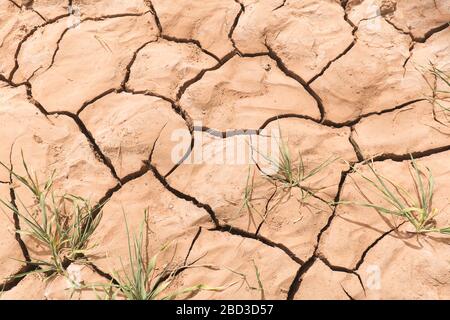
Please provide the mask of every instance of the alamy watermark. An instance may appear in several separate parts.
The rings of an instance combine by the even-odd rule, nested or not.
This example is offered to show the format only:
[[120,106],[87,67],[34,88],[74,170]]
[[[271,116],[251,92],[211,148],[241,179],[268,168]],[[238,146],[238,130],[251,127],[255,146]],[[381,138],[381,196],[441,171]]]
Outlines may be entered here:
[[81,24],[81,10],[79,6],[75,5],[72,5],[68,6],[68,13],[69,15],[67,21],[67,27],[70,29],[79,29]]
[[[176,163],[183,159],[183,164],[200,165],[200,164],[223,165],[247,165],[258,164],[263,171],[268,174],[276,173],[280,149],[282,138],[278,129],[265,130],[261,133],[242,131],[229,131],[220,137],[216,132],[209,131],[195,130],[192,135],[187,129],[174,130],[171,134],[171,141],[176,143],[171,152],[172,162]],[[198,128],[202,127],[200,122],[195,122],[194,127]],[[194,147],[191,148],[192,137],[194,140]]]

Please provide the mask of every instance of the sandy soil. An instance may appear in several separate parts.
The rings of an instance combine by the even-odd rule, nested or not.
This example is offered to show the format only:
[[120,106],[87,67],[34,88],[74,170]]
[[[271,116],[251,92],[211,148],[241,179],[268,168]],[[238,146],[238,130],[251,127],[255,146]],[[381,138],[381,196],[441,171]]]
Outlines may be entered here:
[[[426,71],[430,64],[450,73],[450,2],[446,0],[112,0],[0,0],[0,161],[19,174],[24,174],[22,154],[41,182],[55,172],[55,189],[60,193],[71,193],[104,205],[102,221],[90,240],[97,245],[88,252],[89,263],[71,262],[66,270],[81,283],[107,284],[118,269],[130,270],[124,214],[131,232],[139,231],[146,209],[149,213],[147,255],[153,255],[166,243],[177,243],[159,257],[162,263],[196,266],[182,269],[171,286],[171,291],[200,284],[227,289],[216,291],[201,291],[178,298],[214,299],[450,299],[450,236],[435,233],[417,235],[403,219],[379,214],[376,210],[355,204],[364,201],[359,188],[368,190],[369,184],[351,168],[367,172],[371,158],[377,170],[414,192],[409,169],[410,155],[432,171],[435,182],[433,204],[440,212],[435,223],[450,226],[450,121],[428,99],[447,86]],[[3,206],[0,216],[0,287],[1,299],[97,299],[100,293],[88,288],[70,295],[67,278],[57,276],[45,281],[35,274],[13,278],[30,268],[25,261],[50,255],[28,235],[14,232],[24,227],[24,221]],[[275,141],[285,141],[295,160],[301,152],[305,167],[310,170],[332,157],[339,158],[307,182],[319,191],[305,203],[299,188],[286,189],[260,174],[269,164],[263,147]],[[0,167],[0,199],[13,204],[19,202],[32,206],[30,196],[6,168]],[[249,173],[255,173],[252,188],[252,215],[242,207]],[[367,192],[376,204],[383,201],[379,195]],[[236,162],[236,150],[245,156]],[[330,203],[342,201],[354,203],[334,205]]]

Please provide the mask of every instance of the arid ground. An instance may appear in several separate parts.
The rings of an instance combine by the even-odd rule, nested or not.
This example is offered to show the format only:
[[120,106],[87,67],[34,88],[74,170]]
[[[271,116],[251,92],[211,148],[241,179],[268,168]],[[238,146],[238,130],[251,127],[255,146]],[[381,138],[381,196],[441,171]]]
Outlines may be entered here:
[[[144,230],[143,257],[158,255],[156,271],[173,268],[163,292],[179,292],[178,299],[450,299],[450,98],[448,78],[450,71],[450,0],[4,0],[0,0],[0,161],[5,165],[0,168],[0,288],[2,299],[97,299],[115,291],[115,299],[127,298],[116,284],[118,276],[133,272],[128,241]],[[26,168],[41,185],[52,178],[52,195],[70,194],[89,200],[100,220],[83,250],[63,259],[58,269],[48,271],[44,262],[55,263],[53,254],[30,230],[30,216],[39,224],[45,223],[43,211],[61,205],[33,198],[19,177],[26,176]]]

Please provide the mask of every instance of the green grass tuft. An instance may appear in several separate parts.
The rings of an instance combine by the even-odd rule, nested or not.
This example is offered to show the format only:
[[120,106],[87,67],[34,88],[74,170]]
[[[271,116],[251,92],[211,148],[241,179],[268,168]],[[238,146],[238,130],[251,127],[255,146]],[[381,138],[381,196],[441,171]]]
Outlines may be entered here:
[[[320,188],[317,189],[307,186],[309,180],[321,172],[330,165],[337,160],[337,157],[331,156],[323,162],[309,170],[303,159],[301,152],[298,152],[298,159],[294,160],[291,154],[287,141],[280,137],[278,144],[279,155],[276,159],[266,156],[263,157],[270,162],[274,167],[276,173],[269,175],[265,175],[272,181],[281,183],[282,186],[286,188],[299,188],[302,192],[309,195],[313,195],[320,191]],[[280,134],[281,136],[281,129]]]
[[245,189],[244,190],[241,209],[246,208],[249,215],[249,223],[255,224],[254,217],[254,213],[258,214],[264,222],[268,214],[272,210],[287,197],[291,197],[291,191],[295,188],[299,190],[300,194],[298,199],[300,208],[305,208],[312,212],[313,210],[324,211],[309,202],[310,198],[314,197],[321,202],[325,203],[329,207],[331,202],[318,197],[316,194],[327,187],[315,188],[309,183],[313,178],[322,172],[329,166],[339,159],[337,156],[331,156],[317,166],[312,166],[305,163],[301,152],[298,152],[298,158],[294,159],[291,154],[287,141],[282,138],[281,129],[279,126],[280,137],[278,141],[278,157],[273,157],[263,154],[256,150],[274,169],[272,175],[260,169],[261,174],[275,186],[275,193],[280,192],[281,195],[273,206],[265,208],[267,212],[262,214],[256,209],[252,203],[253,199],[253,187],[254,175],[249,172]]
[[7,169],[32,196],[34,203],[31,207],[23,203],[20,199],[16,199],[17,207],[8,201],[0,199],[0,203],[10,210],[19,217],[22,223],[22,230],[17,230],[16,232],[30,237],[50,253],[49,259],[37,259],[32,258],[27,263],[35,267],[34,272],[44,273],[48,275],[59,274],[65,275],[65,269],[70,263],[81,258],[84,252],[89,249],[89,239],[98,226],[102,217],[101,206],[91,206],[88,200],[70,194],[56,195],[53,190],[54,174],[41,185],[36,174],[31,173],[22,155],[26,176],[21,176],[8,168],[5,164],[0,162],[0,165]]
[[158,266],[158,257],[171,245],[167,245],[149,259],[147,255],[146,240],[146,227],[148,213],[146,210],[144,220],[141,225],[138,235],[131,236],[129,231],[128,224],[125,217],[125,223],[128,241],[129,267],[129,271],[125,271],[122,263],[122,272],[114,272],[113,276],[116,282],[109,285],[109,290],[104,290],[110,293],[110,299],[119,293],[123,294],[127,300],[172,300],[182,295],[197,292],[202,290],[213,291],[220,291],[225,288],[211,287],[201,284],[190,287],[180,289],[175,291],[167,292],[170,286],[176,278],[177,274],[184,269],[193,266],[184,266],[172,268],[167,264],[162,266]]
[[369,163],[371,176],[365,174],[354,167],[354,171],[366,181],[374,192],[386,201],[386,205],[376,205],[370,201],[358,185],[355,183],[358,190],[368,202],[364,203],[347,201],[338,202],[338,204],[352,204],[375,209],[382,214],[400,217],[409,222],[415,229],[415,233],[430,233],[435,232],[443,234],[450,234],[450,226],[444,227],[437,227],[434,218],[439,214],[439,210],[432,207],[434,192],[434,179],[430,168],[420,169],[414,158],[411,157],[410,172],[413,182],[414,193],[409,192],[407,188],[382,175],[374,168],[373,163]]

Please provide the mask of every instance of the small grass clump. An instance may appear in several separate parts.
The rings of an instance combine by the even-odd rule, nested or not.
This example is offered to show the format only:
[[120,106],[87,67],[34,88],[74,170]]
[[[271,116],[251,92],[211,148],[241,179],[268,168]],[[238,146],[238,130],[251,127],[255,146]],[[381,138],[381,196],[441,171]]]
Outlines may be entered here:
[[373,178],[354,168],[354,171],[366,181],[368,182],[372,189],[378,195],[386,202],[386,205],[377,205],[370,201],[357,184],[355,183],[358,190],[368,202],[366,203],[358,203],[346,201],[339,202],[339,204],[353,204],[373,208],[382,214],[401,217],[410,223],[414,227],[417,234],[432,233],[437,233],[450,235],[450,226],[444,227],[437,227],[434,219],[439,213],[439,209],[433,208],[434,186],[434,179],[430,168],[420,169],[414,158],[412,156],[409,168],[413,182],[414,192],[412,193],[405,187],[384,176],[375,169],[372,162],[368,166]]
[[145,232],[148,212],[146,210],[144,220],[141,225],[138,235],[131,237],[125,217],[125,223],[128,241],[129,267],[129,271],[126,272],[122,262],[122,272],[114,272],[113,276],[115,281],[108,286],[108,290],[104,291],[110,293],[109,298],[114,298],[121,293],[128,300],[172,300],[182,295],[197,292],[202,290],[215,291],[220,291],[224,288],[214,288],[201,284],[194,286],[180,289],[175,291],[166,292],[175,279],[178,273],[182,270],[193,266],[184,266],[171,268],[169,264],[158,267],[158,257],[162,253],[170,246],[168,245],[164,246],[160,251],[151,257],[148,257],[147,252],[146,239],[147,233]]
[[50,276],[56,274],[66,275],[66,269],[70,263],[83,257],[85,251],[89,249],[89,239],[98,226],[102,216],[101,206],[92,207],[88,200],[70,194],[56,195],[53,190],[54,174],[42,185],[39,181],[36,174],[32,174],[23,159],[23,166],[27,176],[22,176],[9,169],[6,165],[0,162],[0,165],[7,169],[30,194],[34,202],[32,206],[24,204],[18,197],[16,206],[7,201],[0,199],[0,202],[20,218],[23,227],[17,233],[29,236],[49,253],[49,258],[36,259],[32,257],[26,263],[34,267],[32,272],[43,273]]
[[285,188],[298,188],[307,194],[312,195],[321,190],[309,187],[306,185],[309,179],[315,176],[335,161],[337,160],[335,157],[331,156],[317,166],[308,171],[303,160],[302,154],[298,151],[298,160],[296,161],[292,158],[288,143],[281,137],[278,144],[279,157],[275,159],[265,156],[265,158],[274,166],[276,174],[268,175],[267,176],[270,180],[281,183]]
[[[257,166],[262,175],[268,181],[276,187],[270,199],[254,197],[254,184],[255,174],[249,167],[245,189],[242,195],[241,205],[238,215],[245,209],[249,217],[247,231],[252,223],[258,232],[262,224],[272,210],[285,200],[291,197],[293,188],[300,190],[300,194],[298,198],[300,209],[305,208],[312,212],[313,210],[322,211],[324,210],[313,204],[308,200],[313,197],[330,207],[330,201],[321,198],[316,194],[327,187],[317,188],[311,187],[309,182],[339,158],[331,156],[318,165],[308,169],[309,165],[305,164],[302,154],[298,151],[298,159],[294,159],[291,154],[287,141],[282,138],[281,131],[279,127],[280,137],[278,140],[278,157],[272,157],[255,150],[259,154],[271,165],[273,173],[269,173]],[[269,201],[274,200],[274,204],[271,207],[268,202],[263,213],[256,208],[253,202],[258,200],[264,200]],[[261,218],[262,222],[257,224],[255,221],[255,214]]]
[[311,179],[319,174],[339,158],[335,156],[330,156],[324,161],[308,170],[309,166],[305,163],[301,152],[299,150],[297,161],[292,156],[287,141],[281,137],[281,128],[279,130],[281,138],[278,141],[278,154],[277,158],[270,157],[266,155],[262,155],[273,167],[275,173],[271,174],[262,172],[265,177],[270,181],[281,186],[282,189],[289,191],[294,188],[299,188],[301,195],[299,202],[303,205],[307,203],[307,199],[311,197],[316,197],[317,193],[324,189],[326,187],[318,188],[310,187],[309,182]]

